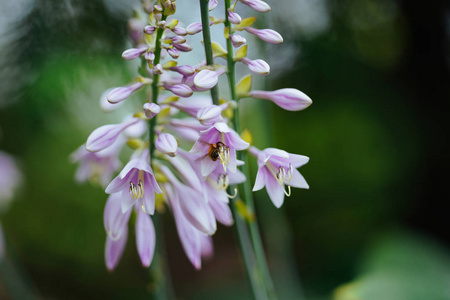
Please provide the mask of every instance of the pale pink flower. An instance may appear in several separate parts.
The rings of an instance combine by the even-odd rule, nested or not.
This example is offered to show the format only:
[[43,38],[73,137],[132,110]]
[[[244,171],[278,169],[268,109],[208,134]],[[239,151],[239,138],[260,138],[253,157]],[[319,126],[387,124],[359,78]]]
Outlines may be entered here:
[[144,82],[137,82],[128,86],[115,88],[111,90],[107,96],[108,101],[111,103],[117,103],[122,101],[128,98],[131,94],[144,86]]
[[262,91],[258,90],[252,91],[249,94],[250,97],[270,100],[276,104],[284,109],[291,111],[297,111],[302,110],[308,107],[312,104],[312,100],[308,96],[302,92],[296,89],[290,88],[286,88],[273,91]]
[[248,66],[249,70],[254,73],[256,74],[263,75],[268,75],[270,72],[270,67],[268,63],[261,59],[251,60],[245,57],[240,60],[240,61]]
[[172,157],[176,156],[178,145],[176,138],[172,135],[168,133],[161,133],[158,137],[155,142],[155,146],[161,153],[166,154],[171,157]]
[[[273,148],[267,148],[261,151],[252,146],[250,149],[250,153],[258,158],[258,170],[253,191],[257,191],[265,187],[268,194],[274,205],[278,208],[283,204],[285,195],[290,196],[291,191],[290,188],[292,187],[308,189],[309,187],[303,176],[299,173],[298,168],[306,164],[310,160],[306,156],[288,153],[286,151]],[[287,190],[286,192],[285,186],[287,186]]]
[[246,27],[245,30],[250,33],[255,35],[261,39],[267,42],[274,44],[278,44],[283,42],[283,39],[281,35],[277,32],[271,29],[258,29],[250,27]]
[[271,10],[270,6],[268,4],[261,0],[238,0],[241,2],[247,5],[253,9],[259,12],[267,12]]

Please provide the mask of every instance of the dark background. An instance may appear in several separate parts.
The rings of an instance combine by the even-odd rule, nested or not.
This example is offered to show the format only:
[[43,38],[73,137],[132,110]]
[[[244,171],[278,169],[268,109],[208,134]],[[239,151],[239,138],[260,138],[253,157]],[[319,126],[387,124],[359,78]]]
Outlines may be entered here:
[[[450,207],[447,183],[449,179],[448,119],[450,94],[449,61],[450,31],[450,9],[448,1],[330,0],[312,2],[325,8],[328,24],[319,30],[309,31],[282,15],[273,1],[271,17],[260,16],[261,26],[274,28],[285,37],[283,46],[258,46],[274,71],[264,80],[268,89],[291,87],[300,89],[313,99],[313,105],[303,112],[287,112],[268,102],[248,101],[256,105],[243,113],[243,121],[254,133],[255,145],[262,148],[270,146],[309,156],[311,161],[300,170],[310,185],[310,190],[295,190],[278,211],[263,191],[256,193],[257,209],[278,294],[283,299],[450,299],[449,213]],[[94,128],[114,119],[102,116],[97,104],[99,96],[106,88],[129,81],[136,71],[119,57],[127,46],[126,21],[131,15],[131,8],[121,2],[36,0],[23,19],[15,20],[4,35],[2,53],[0,124],[2,134],[0,148],[18,157],[25,179],[13,204],[1,217],[8,245],[8,256],[0,269],[0,299],[25,299],[33,294],[44,299],[148,299],[148,274],[139,264],[133,237],[129,239],[125,254],[116,270],[111,275],[105,270],[103,254],[105,237],[102,218],[106,197],[101,188],[89,184],[77,186],[73,179],[75,167],[68,158]],[[197,273],[183,254],[170,213],[163,217],[170,269],[178,299],[250,299],[250,294],[233,229],[221,226],[214,237],[215,256]],[[290,49],[296,49],[288,61],[280,56]],[[311,12],[303,10],[291,14],[300,18]],[[88,110],[94,117],[84,124]],[[286,0],[284,6],[293,4]]]

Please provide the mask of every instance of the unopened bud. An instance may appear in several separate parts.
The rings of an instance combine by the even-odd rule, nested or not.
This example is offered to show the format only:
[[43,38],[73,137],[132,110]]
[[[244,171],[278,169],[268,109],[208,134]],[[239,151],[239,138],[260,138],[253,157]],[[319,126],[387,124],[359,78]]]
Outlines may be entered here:
[[160,106],[154,103],[148,103],[148,102],[144,104],[143,109],[144,109],[145,115],[148,119],[151,119],[159,113],[161,109],[160,110]]
[[221,107],[220,107],[216,105],[212,105],[203,108],[198,111],[197,116],[198,121],[203,125],[209,126],[214,124],[214,123],[222,121],[221,113],[222,111]]
[[192,35],[193,35],[202,31],[202,24],[198,22],[194,23],[193,23],[187,26],[186,29],[187,34]]
[[234,12],[230,9],[228,9],[227,12],[228,20],[233,24],[240,24],[240,23],[242,19],[238,14]]
[[255,35],[261,39],[267,42],[274,44],[278,44],[283,42],[283,39],[281,35],[277,32],[271,29],[257,29],[250,27],[248,27],[244,29],[250,33]]
[[259,12],[267,12],[271,10],[270,6],[268,4],[261,0],[240,0],[242,3],[247,5],[253,9]]
[[155,142],[155,146],[161,153],[169,155],[171,157],[175,157],[177,152],[178,144],[174,136],[170,134],[166,133],[161,133],[158,137]]
[[193,92],[191,88],[185,84],[180,84],[170,85],[166,84],[165,83],[164,88],[181,97],[188,97],[192,96]]
[[241,59],[241,63],[242,62],[247,65],[250,71],[256,74],[262,75],[266,75],[269,74],[270,70],[270,66],[265,61],[260,59],[252,60],[249,59],[245,57]]
[[243,37],[239,35],[235,34],[231,35],[228,37],[231,39],[233,46],[233,47],[237,48],[241,46],[246,43],[246,39]]

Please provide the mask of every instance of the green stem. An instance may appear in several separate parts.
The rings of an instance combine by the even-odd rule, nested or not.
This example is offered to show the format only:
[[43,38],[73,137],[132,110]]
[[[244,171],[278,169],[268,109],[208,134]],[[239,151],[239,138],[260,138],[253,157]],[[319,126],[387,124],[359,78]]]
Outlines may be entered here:
[[[152,298],[158,300],[173,299],[173,294],[168,266],[166,259],[165,252],[164,239],[161,215],[155,214],[152,218],[154,222],[157,239],[155,254],[149,271],[151,283],[151,288]],[[149,122],[149,142],[150,164],[151,166],[154,153],[155,131],[157,116],[154,116]],[[165,29],[158,28],[156,33],[155,48],[154,53],[155,57],[153,63],[155,66],[160,63],[161,55],[161,40],[164,30]],[[159,92],[159,74],[153,74],[153,81],[151,86],[152,94],[152,102],[157,103]],[[166,20],[166,16],[162,15],[162,20]]]
[[239,240],[239,244],[244,262],[247,272],[247,276],[252,288],[254,295],[256,299],[267,299],[264,290],[263,284],[258,274],[258,267],[257,267],[248,230],[246,226],[245,221],[239,213],[237,208],[236,201],[237,198],[234,198],[230,204],[233,213],[237,235]]
[[[248,221],[248,224],[259,271],[262,277],[265,290],[268,299],[277,299],[267,263],[266,258],[258,225],[257,218]],[[249,164],[247,154],[244,150],[243,151],[238,152],[238,159],[244,161],[244,165],[240,167],[241,171],[243,172],[247,179],[243,184],[239,185],[239,193],[250,211],[255,213],[255,207],[249,179],[250,178],[250,174],[248,166]],[[227,38],[227,56],[228,74],[231,98],[237,101],[237,98],[235,88],[235,64],[233,56],[233,46],[231,40]],[[235,130],[239,133],[241,132],[239,117],[239,107],[234,111],[233,122]],[[228,19],[227,11],[230,7],[230,0],[225,0],[225,26],[229,28],[229,32],[231,35],[231,24]]]
[[[213,56],[210,30],[209,17],[209,11],[208,0],[200,0],[201,15],[202,29],[204,44],[206,60],[206,65],[214,65]],[[216,84],[211,90],[211,94],[214,106],[219,104],[218,95],[218,88]]]

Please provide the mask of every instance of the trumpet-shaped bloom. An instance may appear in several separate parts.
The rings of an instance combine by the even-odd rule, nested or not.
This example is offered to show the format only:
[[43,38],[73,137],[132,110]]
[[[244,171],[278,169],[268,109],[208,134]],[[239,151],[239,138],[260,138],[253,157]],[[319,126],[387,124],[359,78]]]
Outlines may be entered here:
[[[128,233],[128,223],[131,213],[131,209],[123,214],[121,207],[121,193],[115,193],[110,195],[105,206],[104,215],[104,223],[107,234],[107,241],[105,247],[105,257],[107,268],[112,271],[117,265],[121,257],[127,241]],[[137,250],[143,266],[146,267],[150,266],[154,254],[156,239],[154,225],[149,215],[145,214],[139,206],[135,206],[135,211],[137,215],[135,226]]]
[[236,150],[243,150],[248,148],[249,144],[240,138],[240,137],[236,132],[229,128],[227,124],[222,122],[213,124],[215,125],[206,130],[201,132],[198,141],[193,146],[190,152],[198,155],[200,161],[201,171],[201,175],[205,177],[209,175],[220,163],[226,173],[227,168],[232,172],[236,172]]
[[[290,187],[292,187],[308,189],[309,187],[303,176],[299,172],[297,169],[305,164],[309,161],[308,157],[302,155],[292,154],[285,151],[273,148],[267,148],[261,151],[252,146],[250,149],[250,153],[258,158],[258,171],[253,191],[257,191],[265,187],[268,194],[274,205],[278,208],[283,204],[285,195],[290,196]],[[287,192],[285,189],[285,184],[287,187]]]
[[286,88],[273,91],[264,91],[256,90],[249,93],[250,97],[270,100],[282,108],[291,111],[297,111],[302,110],[306,108],[312,104],[312,100],[308,96],[302,92],[296,89],[290,88]]
[[109,194],[122,192],[122,211],[125,212],[132,208],[135,203],[139,204],[146,213],[153,214],[155,209],[155,198],[154,193],[161,194],[162,192],[154,177],[153,172],[148,162],[148,148],[139,156],[130,160],[120,173],[106,188],[105,192]]

